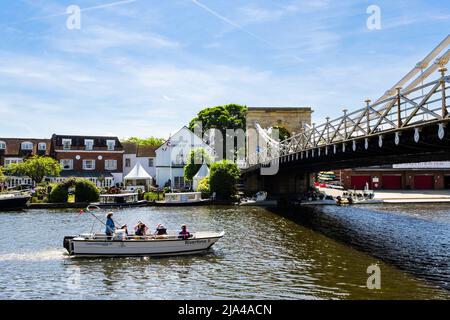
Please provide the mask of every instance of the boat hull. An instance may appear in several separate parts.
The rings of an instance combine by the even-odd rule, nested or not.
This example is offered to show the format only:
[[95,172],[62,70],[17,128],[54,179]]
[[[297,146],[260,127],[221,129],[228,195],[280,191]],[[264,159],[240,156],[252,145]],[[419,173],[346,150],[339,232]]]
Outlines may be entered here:
[[25,196],[23,197],[15,197],[0,199],[0,211],[7,210],[21,210],[25,208],[30,198],[29,196]]
[[103,208],[113,208],[132,207],[141,207],[149,205],[147,204],[149,203],[145,200],[141,200],[141,201],[126,203],[91,203],[91,205]]
[[84,239],[76,237],[69,240],[66,249],[68,249],[70,255],[78,257],[85,257],[106,256],[110,257],[125,256],[159,256],[178,255],[195,254],[205,252],[221,238],[223,237],[224,233],[214,234],[215,235],[191,238],[186,240],[182,239],[160,239],[138,240],[111,240],[89,239]]
[[164,207],[177,207],[196,206],[202,206],[207,205],[211,203],[211,202],[212,201],[204,199],[206,200],[197,201],[183,202],[167,202],[161,201],[149,202],[149,205]]

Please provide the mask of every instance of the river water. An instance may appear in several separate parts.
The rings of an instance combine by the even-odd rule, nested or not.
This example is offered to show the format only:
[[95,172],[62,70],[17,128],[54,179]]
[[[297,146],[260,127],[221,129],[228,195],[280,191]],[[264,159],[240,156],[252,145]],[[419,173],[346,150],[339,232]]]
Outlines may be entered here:
[[[78,259],[68,257],[62,247],[63,236],[104,229],[87,214],[80,215],[74,210],[35,210],[0,213],[0,299],[450,299],[450,207],[446,206],[429,205],[381,205],[362,207],[327,207],[316,209],[279,210],[275,213],[262,208],[239,207],[135,208],[115,211],[116,221],[130,225],[142,220],[152,227],[162,222],[170,229],[177,229],[185,222],[190,230],[223,230],[227,233],[207,254],[193,256],[154,258],[102,258]],[[377,263],[381,271],[381,290],[370,290],[366,287],[367,267]]]

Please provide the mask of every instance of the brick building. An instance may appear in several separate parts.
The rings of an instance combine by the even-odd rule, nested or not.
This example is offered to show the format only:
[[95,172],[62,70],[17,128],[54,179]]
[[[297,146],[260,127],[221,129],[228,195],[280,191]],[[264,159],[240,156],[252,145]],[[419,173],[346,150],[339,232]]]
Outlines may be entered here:
[[[12,138],[0,138],[0,166],[6,167],[10,164],[23,162],[27,158],[34,155],[45,156],[50,155],[51,139],[44,139]],[[23,185],[33,185],[31,178],[24,176],[10,176],[6,181],[6,187],[11,188]]]
[[341,171],[341,181],[345,189],[363,189],[366,184],[373,190],[378,190],[382,189],[389,190],[412,189],[421,190],[446,189],[450,189],[450,161],[441,161],[439,162],[430,162],[390,165],[365,168],[350,169]]
[[117,137],[84,136],[64,135],[59,135],[53,134],[51,141],[51,150],[50,155],[62,164],[62,170],[60,177],[51,178],[52,181],[58,182],[70,177],[76,177],[85,178],[95,183],[101,187],[109,187],[122,182],[123,155],[124,151],[122,145]]

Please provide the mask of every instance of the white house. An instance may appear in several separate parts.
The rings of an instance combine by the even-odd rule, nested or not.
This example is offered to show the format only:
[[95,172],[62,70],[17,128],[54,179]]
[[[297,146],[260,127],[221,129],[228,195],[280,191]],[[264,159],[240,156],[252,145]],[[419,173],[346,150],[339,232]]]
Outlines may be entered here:
[[122,144],[124,148],[123,163],[123,177],[126,177],[135,167],[138,162],[141,166],[154,180],[156,175],[156,158],[155,147],[149,146],[140,146],[134,142],[123,142]]
[[160,187],[170,184],[173,189],[182,189],[186,187],[191,187],[191,182],[184,179],[184,167],[188,159],[191,150],[199,148],[203,148],[208,154],[213,155],[214,153],[212,148],[185,126],[184,126],[167,140],[163,145],[156,149],[156,184]]

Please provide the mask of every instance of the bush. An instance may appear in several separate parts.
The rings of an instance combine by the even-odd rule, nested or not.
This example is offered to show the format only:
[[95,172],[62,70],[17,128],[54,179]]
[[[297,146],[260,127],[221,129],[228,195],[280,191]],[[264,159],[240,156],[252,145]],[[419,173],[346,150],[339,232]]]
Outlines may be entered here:
[[198,192],[202,192],[202,195],[204,195],[208,197],[210,196],[210,182],[209,177],[204,177],[206,178],[201,179],[198,184],[197,190]]
[[51,203],[66,203],[68,200],[68,190],[67,186],[63,183],[60,183],[53,187],[48,197],[48,201]]
[[145,192],[144,199],[147,201],[157,201],[163,199],[164,199],[164,195],[161,191],[159,194],[156,192],[147,192],[146,194]]
[[96,185],[92,182],[88,180],[84,179],[77,179],[75,183],[75,202],[98,202],[100,193]]
[[229,161],[223,160],[223,161],[214,163],[211,165],[210,176],[209,183],[210,181],[210,192],[216,192],[217,199],[228,200],[232,198],[236,193],[236,189],[235,185],[240,176],[240,172],[236,164]]

